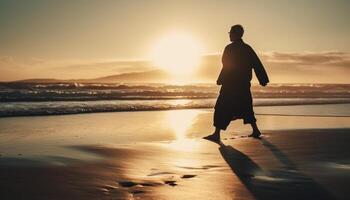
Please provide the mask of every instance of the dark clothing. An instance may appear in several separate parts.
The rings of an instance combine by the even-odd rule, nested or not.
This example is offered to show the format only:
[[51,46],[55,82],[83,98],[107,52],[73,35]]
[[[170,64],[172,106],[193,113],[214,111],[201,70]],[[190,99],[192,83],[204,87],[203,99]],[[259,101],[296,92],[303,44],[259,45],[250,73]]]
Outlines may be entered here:
[[245,124],[248,123],[252,123],[256,122],[252,104],[252,98],[250,89],[252,76],[252,69],[254,69],[256,75],[261,85],[266,85],[269,81],[267,74],[263,66],[258,57],[252,48],[241,40],[238,40],[226,46],[223,54],[222,61],[223,66],[217,81],[217,84],[222,85],[215,107],[214,118],[214,126],[221,129],[225,130],[231,121],[237,119],[243,119]]

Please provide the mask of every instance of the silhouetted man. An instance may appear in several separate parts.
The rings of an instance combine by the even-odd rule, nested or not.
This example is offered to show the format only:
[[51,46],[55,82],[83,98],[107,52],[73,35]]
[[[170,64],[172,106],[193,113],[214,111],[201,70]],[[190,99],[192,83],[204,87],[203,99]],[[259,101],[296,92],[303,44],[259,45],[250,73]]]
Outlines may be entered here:
[[269,81],[267,74],[260,60],[252,48],[242,40],[244,30],[241,25],[233,25],[229,33],[231,43],[226,46],[222,58],[222,63],[223,67],[217,80],[217,85],[222,85],[221,88],[220,93],[215,106],[214,119],[215,133],[204,138],[219,141],[220,139],[220,131],[225,130],[232,120],[239,119],[243,119],[245,124],[250,123],[254,132],[248,136],[258,138],[261,134],[256,124],[256,120],[253,109],[251,92],[250,90],[252,75],[252,70],[253,68],[261,86],[266,86]]

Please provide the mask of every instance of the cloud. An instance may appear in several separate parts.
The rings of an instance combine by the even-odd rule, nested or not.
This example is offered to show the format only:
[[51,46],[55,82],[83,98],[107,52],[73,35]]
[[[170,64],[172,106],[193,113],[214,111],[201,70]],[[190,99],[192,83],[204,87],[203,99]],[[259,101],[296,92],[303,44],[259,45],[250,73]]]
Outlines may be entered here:
[[346,52],[339,52],[333,51],[335,52],[316,52],[294,53],[276,52],[266,53],[262,53],[262,57],[266,62],[270,63],[285,64],[302,65],[325,66],[334,66],[349,67],[350,65],[350,53]]
[[[291,52],[264,52],[258,53],[270,77],[271,82],[280,83],[295,83],[299,82],[312,83],[350,83],[348,76],[350,72],[350,52],[344,52],[334,51],[332,52],[303,52],[299,53]],[[221,54],[214,54],[212,55],[208,55],[204,57],[199,73],[203,77],[213,80],[213,75],[217,76],[221,67]]]
[[274,82],[293,82],[316,83],[350,83],[348,76],[350,72],[350,53],[346,52],[312,52],[294,53],[278,52],[262,53],[261,57],[267,68],[271,73],[271,80]]
[[13,60],[13,57],[9,56],[0,56],[0,62],[3,63],[8,63],[13,62],[14,58]]

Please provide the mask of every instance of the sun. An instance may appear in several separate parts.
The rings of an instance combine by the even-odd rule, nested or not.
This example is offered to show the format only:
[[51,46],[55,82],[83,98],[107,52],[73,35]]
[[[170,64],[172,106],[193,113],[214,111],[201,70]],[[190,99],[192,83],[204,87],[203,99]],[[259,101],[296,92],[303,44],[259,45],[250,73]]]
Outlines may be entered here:
[[161,68],[174,75],[188,75],[194,72],[198,66],[200,62],[202,53],[202,49],[199,42],[192,37],[188,34],[182,33],[173,33],[167,35],[156,42],[152,51],[151,56],[153,62],[155,66]]

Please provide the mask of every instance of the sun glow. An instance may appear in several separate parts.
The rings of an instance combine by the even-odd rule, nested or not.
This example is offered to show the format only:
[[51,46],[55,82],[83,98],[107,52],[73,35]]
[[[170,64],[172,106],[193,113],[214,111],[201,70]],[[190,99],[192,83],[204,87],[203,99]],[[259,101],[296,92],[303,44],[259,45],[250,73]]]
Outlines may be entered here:
[[159,40],[155,45],[151,54],[152,60],[155,66],[161,68],[174,75],[187,75],[193,73],[196,69],[200,62],[202,53],[202,49],[197,41],[188,34],[180,33],[174,33],[166,36]]

